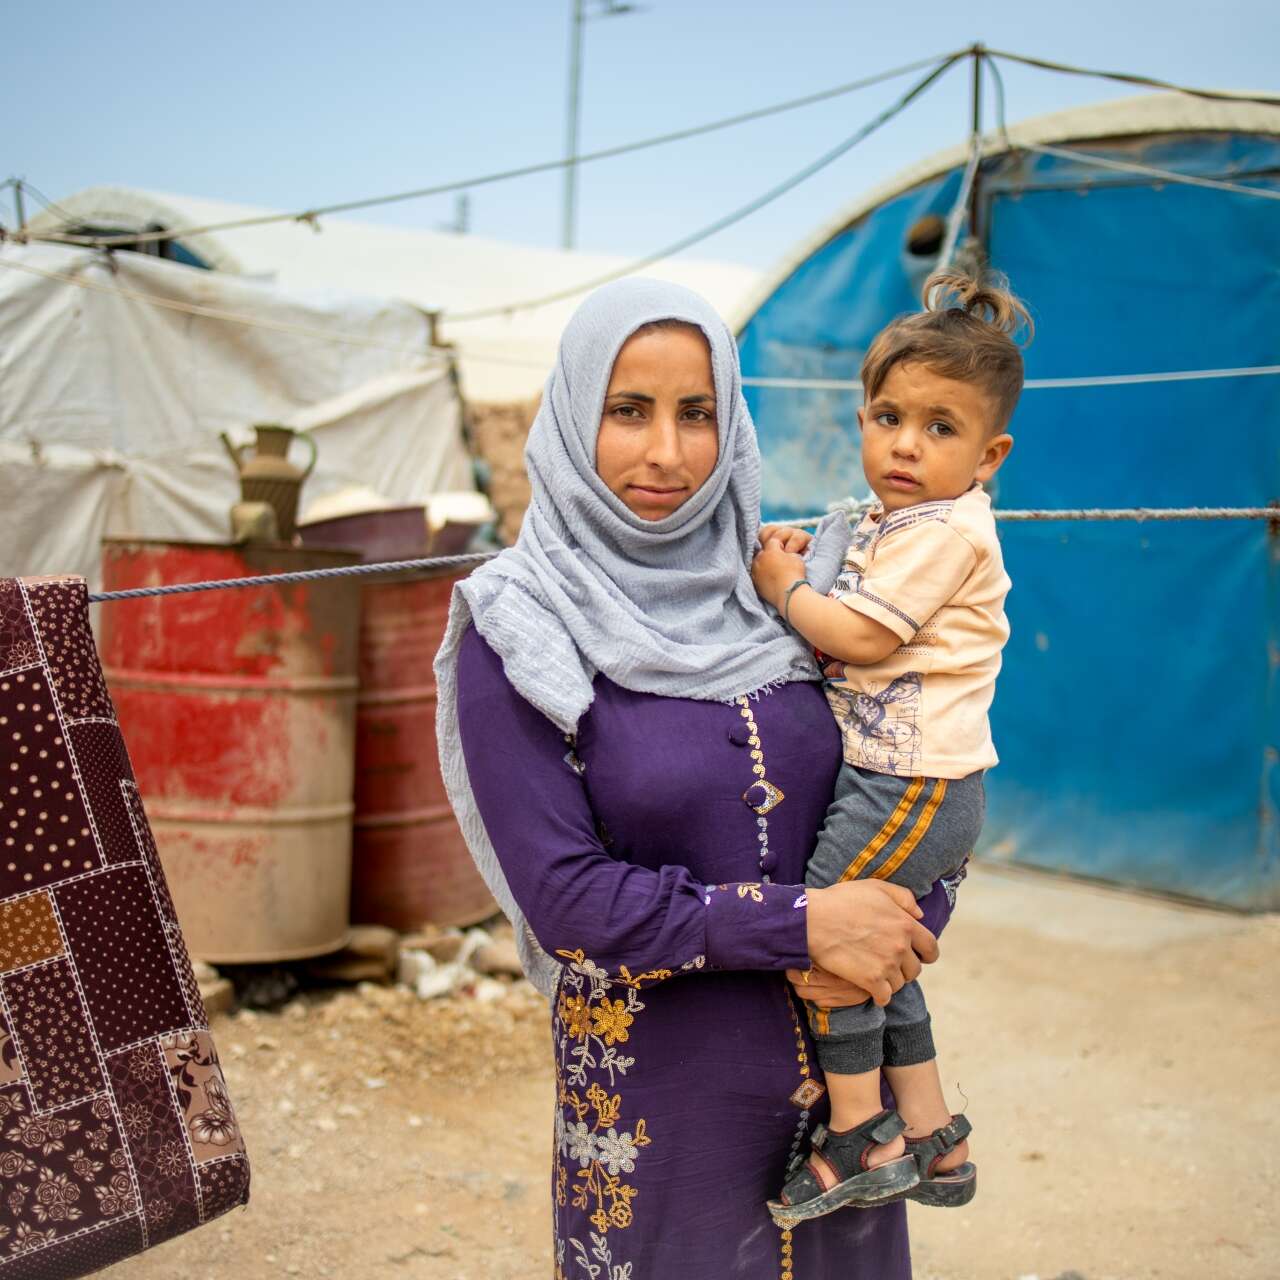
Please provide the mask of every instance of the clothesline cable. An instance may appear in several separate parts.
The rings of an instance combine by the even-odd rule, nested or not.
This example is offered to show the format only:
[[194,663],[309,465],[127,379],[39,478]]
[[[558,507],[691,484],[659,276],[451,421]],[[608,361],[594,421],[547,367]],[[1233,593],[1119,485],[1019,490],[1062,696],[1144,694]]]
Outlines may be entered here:
[[[567,159],[563,157],[468,178],[400,192],[315,207],[300,211],[267,214],[197,226],[148,232],[92,236],[59,235],[45,238],[92,247],[107,247],[185,238],[207,233],[287,221],[313,223],[318,217],[455,192],[557,170],[570,164],[579,165],[610,159],[689,139],[837,98],[943,62],[950,63],[970,54],[964,49],[919,60],[818,92],[659,135],[590,152]],[[22,179],[25,188],[39,194]]]
[[[1088,521],[1119,522],[1237,520],[1255,520],[1280,521],[1280,504],[1265,507],[1163,508],[1021,509],[995,509],[992,513],[997,521],[1014,523],[1059,521],[1072,522]],[[776,522],[796,527],[819,524],[827,516],[814,516]],[[872,503],[852,503],[852,514],[860,514],[871,509]]]
[[[1060,389],[1131,385],[1280,375],[1280,364],[1220,369],[1186,370],[1125,374],[1025,379],[1023,390]],[[845,391],[860,396],[863,384],[857,379],[827,379],[819,378],[746,376],[742,378],[743,386],[778,389]]]
[[460,313],[445,311],[440,313],[441,319],[454,323],[478,320],[534,309],[583,294],[600,286],[633,273],[694,246],[754,213],[792,190],[831,164],[899,114],[948,70],[967,55],[959,53],[938,64],[893,103],[836,146],[780,183],[731,213],[663,248],[614,270],[568,288],[527,300]]
[[[369,576],[451,568],[479,564],[495,557],[498,551],[342,566],[239,578],[139,588],[92,594],[88,598],[91,604],[184,594],[210,590],[223,590],[319,581],[338,577]],[[1225,508],[1030,510],[998,510],[993,513],[998,520],[1017,521],[1101,520],[1106,521],[1258,519],[1280,520],[1280,506],[1255,508]],[[817,523],[826,517],[809,517],[784,522],[797,527]]]
[[433,557],[295,571],[231,579],[202,581],[91,594],[88,598],[91,604],[114,601],[183,594],[212,590],[224,590],[318,581],[331,578],[378,575],[450,568],[481,563],[496,556],[498,552],[483,552],[441,557]]

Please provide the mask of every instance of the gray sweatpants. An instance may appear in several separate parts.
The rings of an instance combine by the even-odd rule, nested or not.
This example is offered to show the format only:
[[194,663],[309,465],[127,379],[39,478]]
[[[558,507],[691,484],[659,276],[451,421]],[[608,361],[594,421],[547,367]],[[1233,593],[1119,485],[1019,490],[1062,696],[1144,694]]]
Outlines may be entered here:
[[[835,793],[806,870],[806,884],[823,888],[849,879],[878,878],[907,887],[918,898],[924,896],[938,879],[958,878],[980,832],[986,810],[981,770],[961,779],[906,778],[876,773],[845,763],[837,779]],[[886,1065],[909,1065],[931,1060],[935,1055],[928,1011],[918,981],[906,984],[883,1009],[870,1001],[854,1006],[822,1010],[809,1003],[807,1011],[822,1069],[840,1074],[859,1074]]]

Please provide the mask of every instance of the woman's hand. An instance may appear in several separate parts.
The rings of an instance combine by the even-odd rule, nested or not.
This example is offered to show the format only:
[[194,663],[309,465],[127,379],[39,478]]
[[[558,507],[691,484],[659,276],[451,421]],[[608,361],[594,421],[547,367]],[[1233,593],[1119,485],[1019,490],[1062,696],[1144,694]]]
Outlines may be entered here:
[[923,963],[931,963],[939,957],[936,938],[919,921],[922,913],[908,889],[872,878],[808,890],[807,922],[809,953],[813,964],[866,990],[878,1006],[887,1004],[892,994],[919,975]]
[[783,551],[778,543],[771,543],[758,553],[753,562],[751,572],[753,583],[762,598],[779,610],[782,595],[791,584],[806,577],[806,567],[800,555]]
[[816,967],[807,971],[787,970],[786,975],[798,995],[807,1002],[822,1008],[848,1007],[860,1004],[870,999],[870,992],[842,978],[837,977],[820,968]]
[[807,531],[784,525],[762,525],[758,533],[758,540],[763,548],[775,542],[785,553],[804,554],[813,539],[813,535]]

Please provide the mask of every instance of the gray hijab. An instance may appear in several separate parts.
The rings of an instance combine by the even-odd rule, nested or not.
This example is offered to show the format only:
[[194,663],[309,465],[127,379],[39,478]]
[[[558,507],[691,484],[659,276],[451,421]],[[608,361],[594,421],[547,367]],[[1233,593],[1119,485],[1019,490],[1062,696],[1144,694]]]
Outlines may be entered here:
[[[569,735],[593,697],[592,681],[598,672],[631,691],[724,702],[787,682],[819,678],[809,651],[757,597],[748,572],[759,526],[760,458],[752,422],[742,394],[736,344],[725,323],[703,298],[681,286],[648,279],[625,279],[590,294],[567,324],[525,452],[532,497],[516,544],[455,586],[445,637],[436,659],[439,749],[446,788],[477,866],[514,928],[530,981],[550,996],[560,965],[539,947],[513,899],[473,799],[459,740],[456,700],[457,649],[468,625],[473,625],[499,656],[512,687]],[[710,348],[716,398],[719,454],[705,484],[677,510],[659,521],[643,521],[610,492],[595,470],[596,439],[613,365],[622,345],[641,326],[659,320],[680,320],[701,329]],[[847,523],[837,515],[823,522],[809,554],[808,577],[822,591],[834,580],[847,542]]]

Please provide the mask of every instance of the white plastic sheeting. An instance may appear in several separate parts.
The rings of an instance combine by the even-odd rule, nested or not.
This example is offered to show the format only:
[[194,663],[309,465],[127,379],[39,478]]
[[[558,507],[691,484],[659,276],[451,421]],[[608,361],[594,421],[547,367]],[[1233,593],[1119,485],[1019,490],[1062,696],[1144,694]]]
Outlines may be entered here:
[[[472,402],[508,402],[538,395],[553,363],[561,331],[582,298],[576,296],[547,305],[501,313],[474,320],[453,320],[453,316],[541,297],[594,280],[628,265],[621,256],[507,243],[480,236],[374,224],[343,216],[324,216],[314,225],[293,219],[176,237],[181,245],[217,273],[272,281],[287,289],[319,287],[405,299],[425,309],[441,312],[440,339],[455,345],[464,395]],[[60,197],[55,208],[41,212],[29,224],[34,235],[52,235],[63,229],[67,219],[114,231],[195,228],[273,213],[267,209],[190,196],[103,185]],[[680,256],[651,264],[641,274],[680,283],[699,292],[726,316],[758,281],[760,273],[747,266]]]
[[[320,459],[303,492],[303,503],[352,484],[365,485],[400,503],[424,502],[435,492],[474,489],[471,461],[461,435],[461,401],[447,356],[430,347],[428,319],[410,304],[331,292],[303,292],[127,253],[112,254],[45,244],[0,244],[0,575],[76,572],[98,582],[101,538],[110,535],[217,541],[229,538],[228,510],[238,497],[237,475],[218,438],[226,430],[239,444],[252,440],[251,423],[268,421],[310,430]],[[251,324],[170,309],[114,291],[138,293],[247,318]],[[51,277],[72,276],[91,288]]]

